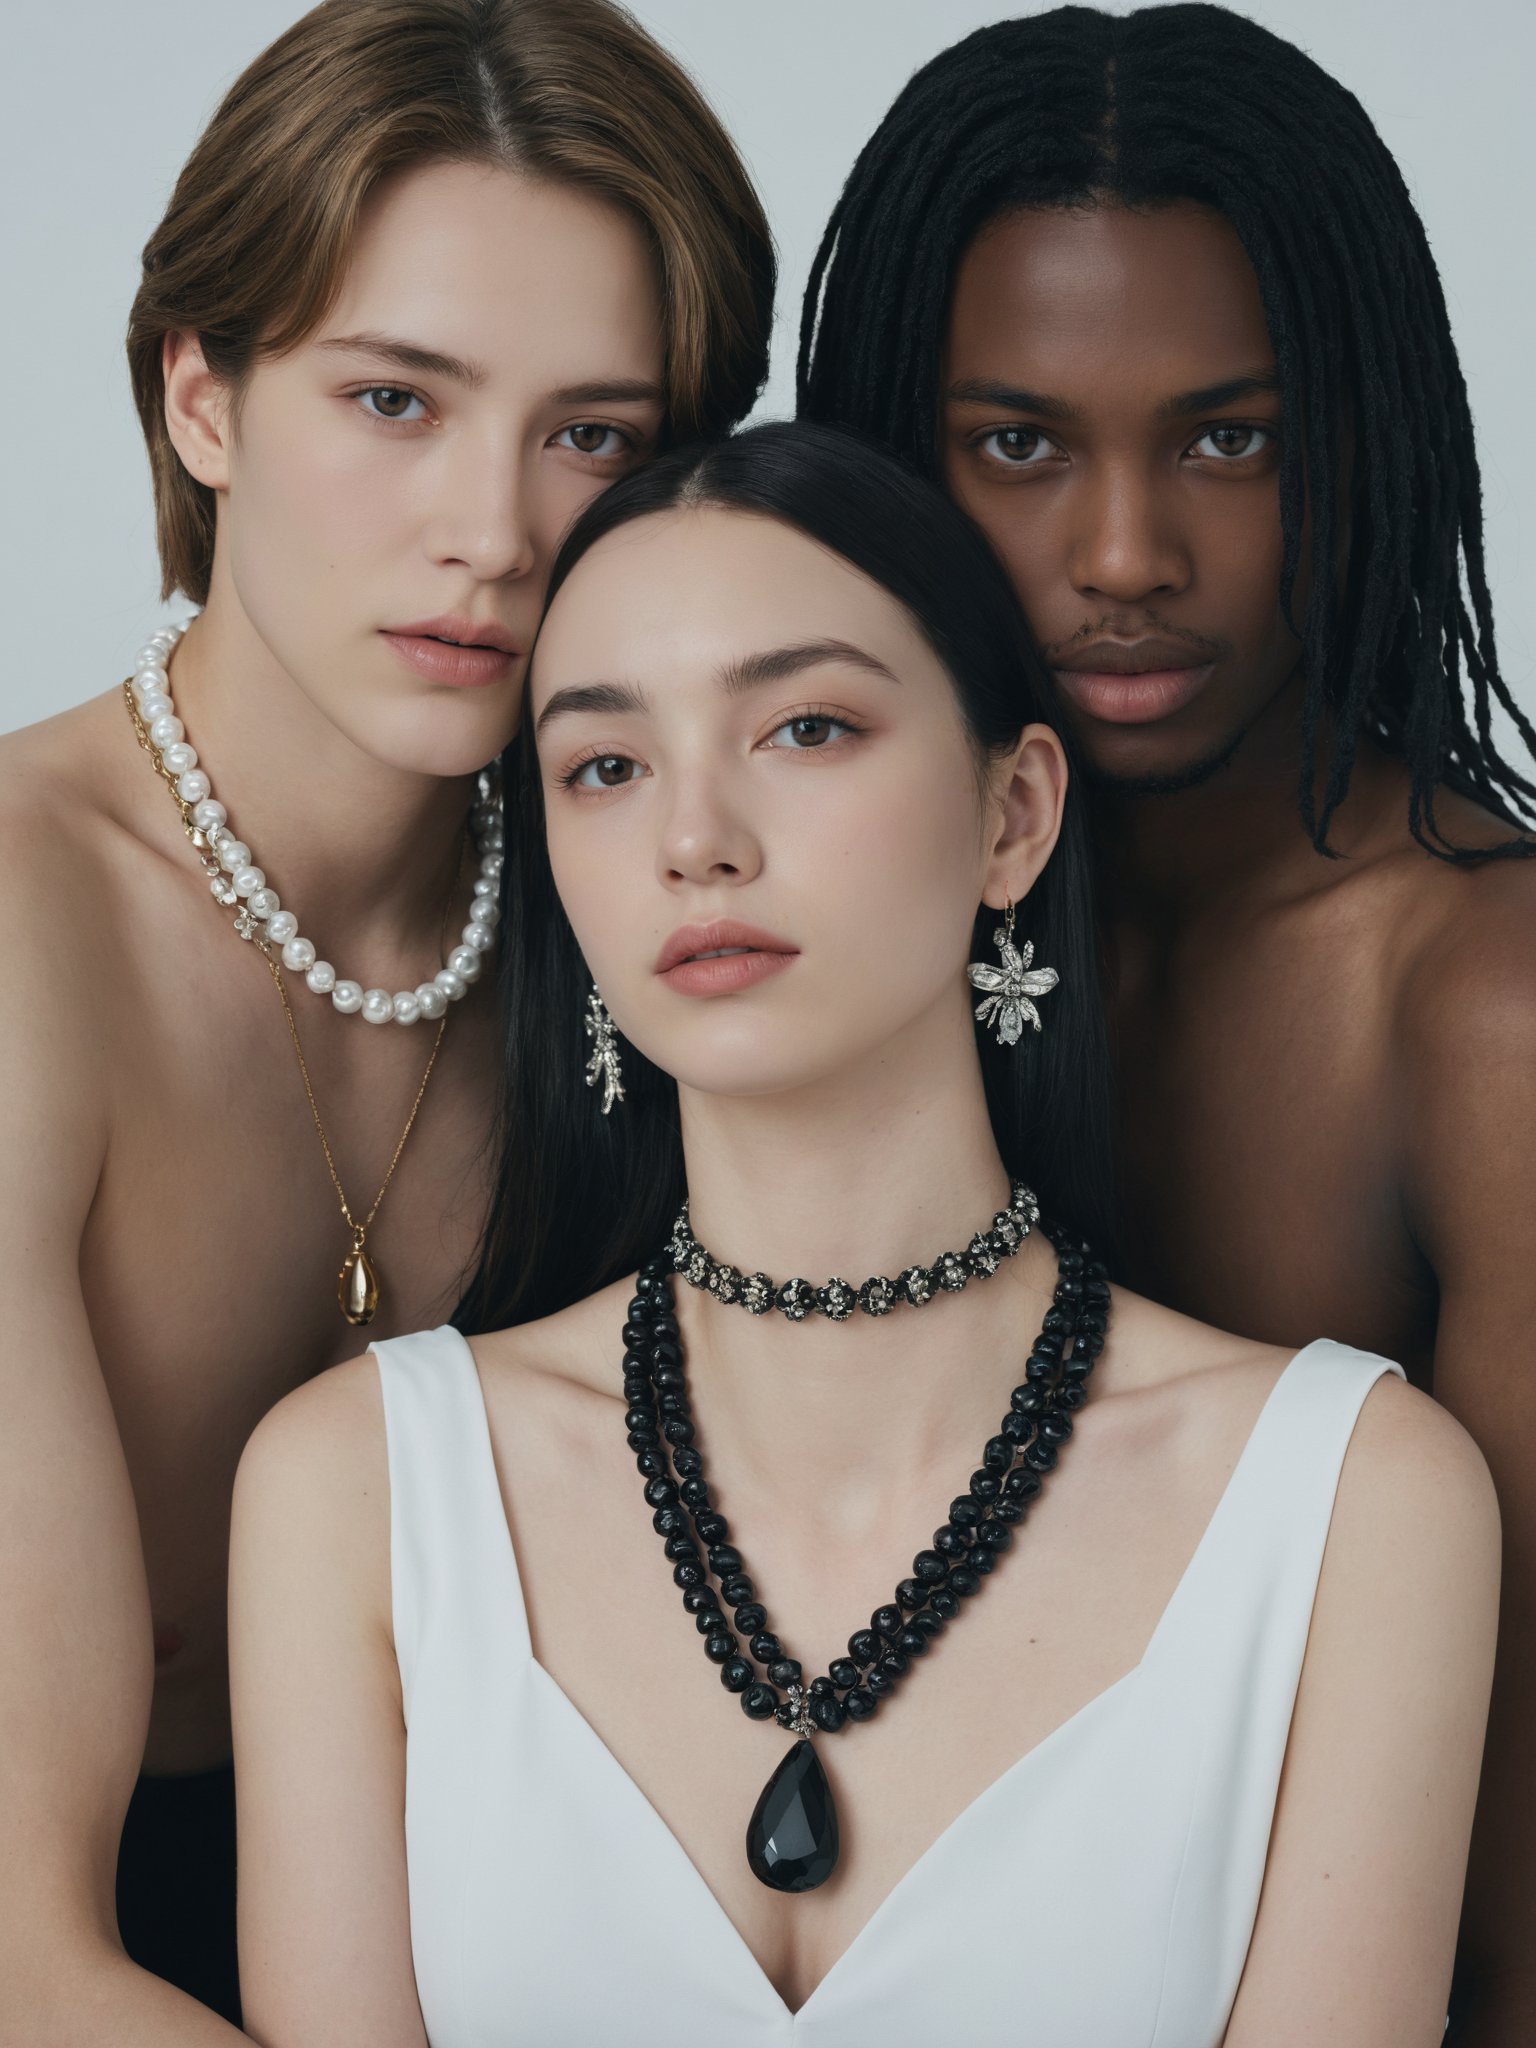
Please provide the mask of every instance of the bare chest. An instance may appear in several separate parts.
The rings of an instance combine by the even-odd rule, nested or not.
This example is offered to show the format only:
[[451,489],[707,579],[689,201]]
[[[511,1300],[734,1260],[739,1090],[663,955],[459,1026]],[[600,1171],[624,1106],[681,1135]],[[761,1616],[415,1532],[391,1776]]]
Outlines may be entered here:
[[1164,959],[1147,960],[1113,1005],[1113,1023],[1125,1185],[1127,1280],[1152,1297],[1240,1335],[1296,1347],[1323,1334],[1395,1357],[1422,1379],[1433,1345],[1434,1285],[1405,1228],[1397,1141],[1401,1114],[1390,1055],[1388,993],[1378,949],[1343,917],[1293,917],[1184,943]]

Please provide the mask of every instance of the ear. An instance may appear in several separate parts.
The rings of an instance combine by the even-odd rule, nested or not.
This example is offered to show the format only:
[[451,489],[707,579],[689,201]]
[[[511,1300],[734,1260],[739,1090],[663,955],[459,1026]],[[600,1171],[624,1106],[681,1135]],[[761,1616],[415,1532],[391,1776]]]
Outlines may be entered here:
[[181,461],[194,480],[214,490],[228,490],[231,425],[230,389],[208,369],[197,335],[175,332],[165,335],[162,347],[162,367],[167,433]]
[[1019,903],[1026,897],[1054,849],[1060,830],[1068,777],[1064,748],[1055,730],[1043,724],[1027,725],[1011,758],[998,765],[992,785],[1000,806],[996,833],[988,850],[982,900],[1000,910],[1008,902]]

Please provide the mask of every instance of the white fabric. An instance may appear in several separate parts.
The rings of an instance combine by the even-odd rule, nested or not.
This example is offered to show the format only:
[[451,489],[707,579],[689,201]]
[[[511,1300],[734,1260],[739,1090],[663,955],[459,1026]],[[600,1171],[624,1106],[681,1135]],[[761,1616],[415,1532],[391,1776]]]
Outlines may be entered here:
[[431,2048],[892,2048],[1218,2048],[1254,1926],[1281,1766],[1340,1467],[1362,1401],[1389,1362],[1324,1340],[1298,1353],[1278,1379],[1213,1517],[1140,1662],[984,1790],[904,1876],[800,2010],[791,2013],[660,1816],[532,1653],[476,1367],[464,1340],[448,1328],[377,1344],[389,1443],[394,1623],[408,1729],[406,1822],[413,1957]]

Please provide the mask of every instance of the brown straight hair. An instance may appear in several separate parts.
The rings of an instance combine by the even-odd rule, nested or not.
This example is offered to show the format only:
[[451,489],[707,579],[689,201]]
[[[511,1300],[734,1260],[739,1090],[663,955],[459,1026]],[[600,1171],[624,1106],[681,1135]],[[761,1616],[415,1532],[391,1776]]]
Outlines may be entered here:
[[214,553],[214,495],[183,468],[164,425],[163,343],[170,332],[196,333],[210,370],[236,390],[256,359],[284,354],[313,332],[337,298],[363,203],[382,178],[428,162],[481,161],[581,189],[625,210],[645,228],[656,259],[663,311],[669,437],[719,433],[744,417],[765,381],[776,264],[771,236],[757,196],[726,132],[683,70],[613,0],[324,0],[263,52],[229,90],[184,167],[164,217],[147,245],[127,337],[131,383],[150,454],[164,598],[179,590],[198,603],[206,601]]

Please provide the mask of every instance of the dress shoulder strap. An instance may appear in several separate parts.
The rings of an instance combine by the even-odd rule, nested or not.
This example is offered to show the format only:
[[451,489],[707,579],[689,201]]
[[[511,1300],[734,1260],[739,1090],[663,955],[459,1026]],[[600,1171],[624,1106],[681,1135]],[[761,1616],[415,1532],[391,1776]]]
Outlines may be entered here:
[[527,1637],[527,1627],[478,1369],[469,1345],[456,1329],[447,1327],[378,1342],[372,1348],[380,1376],[388,1450],[393,1628],[408,1721],[414,1676],[428,1635],[439,1629],[474,1637],[493,1599],[498,1627]]

